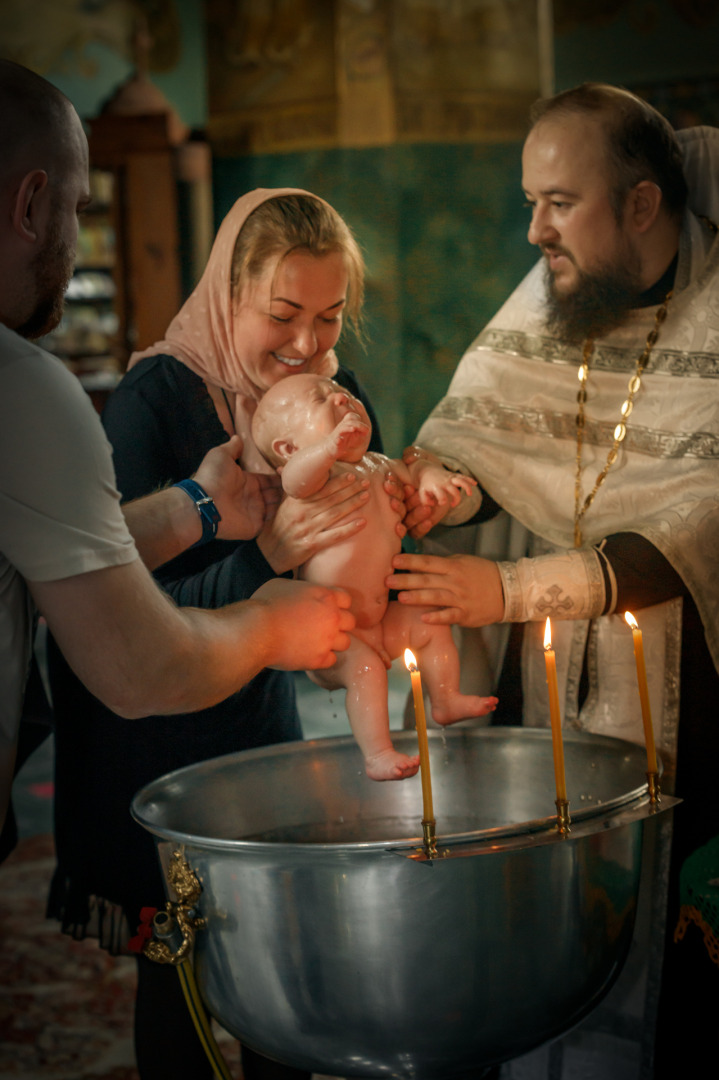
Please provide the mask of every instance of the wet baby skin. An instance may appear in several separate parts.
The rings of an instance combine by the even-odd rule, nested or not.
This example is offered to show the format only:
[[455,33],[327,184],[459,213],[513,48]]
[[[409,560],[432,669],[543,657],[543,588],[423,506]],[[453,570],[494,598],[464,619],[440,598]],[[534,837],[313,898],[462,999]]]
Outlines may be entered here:
[[459,659],[449,626],[430,625],[421,621],[422,609],[406,607],[390,599],[385,580],[392,569],[392,558],[401,548],[396,514],[384,485],[389,473],[418,490],[423,501],[455,504],[474,487],[474,480],[448,471],[433,459],[420,457],[409,464],[367,450],[372,429],[364,405],[333,381],[325,376],[301,374],[277,383],[263,395],[253,419],[253,439],[268,461],[278,468],[286,494],[307,499],[319,493],[330,478],[351,470],[367,485],[369,500],[362,512],[368,523],[361,532],[313,555],[299,570],[301,579],[342,588],[351,593],[356,625],[349,648],[330,670],[309,673],[314,682],[328,689],[347,688],[346,707],[353,734],[362,751],[368,776],[376,780],[402,779],[415,774],[419,767],[419,755],[408,756],[395,750],[390,737],[387,676],[388,665],[408,647],[417,655],[435,721],[445,725],[494,710],[497,698],[461,694],[459,690]]

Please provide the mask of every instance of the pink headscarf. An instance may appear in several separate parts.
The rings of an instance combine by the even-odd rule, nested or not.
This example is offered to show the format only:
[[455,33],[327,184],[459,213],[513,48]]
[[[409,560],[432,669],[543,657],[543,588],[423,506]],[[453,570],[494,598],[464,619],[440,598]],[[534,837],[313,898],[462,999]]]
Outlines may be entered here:
[[[254,446],[250,435],[251,416],[264,390],[252,382],[235,351],[232,325],[234,316],[231,292],[231,266],[237,236],[251,213],[265,201],[287,195],[306,195],[324,201],[304,190],[292,188],[266,189],[259,188],[247,193],[237,200],[219,227],[204,272],[193,292],[170,323],[165,338],[147,349],[131,354],[128,369],[145,357],[160,354],[168,354],[178,359],[204,380],[221,418],[224,414],[223,399],[226,395],[234,429],[244,440],[242,460],[244,467],[269,472],[269,467]],[[338,363],[334,351],[330,350],[314,371],[332,376],[337,372]],[[227,422],[222,421],[229,435],[233,433]]]

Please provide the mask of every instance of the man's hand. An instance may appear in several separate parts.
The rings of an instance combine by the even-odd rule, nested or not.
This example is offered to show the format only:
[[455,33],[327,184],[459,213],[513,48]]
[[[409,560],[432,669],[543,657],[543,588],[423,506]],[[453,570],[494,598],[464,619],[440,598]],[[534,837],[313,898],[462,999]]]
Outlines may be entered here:
[[472,555],[456,555],[445,557],[407,554],[401,553],[393,558],[393,568],[410,572],[392,574],[385,579],[388,588],[399,590],[398,599],[402,603],[414,606],[431,606],[438,610],[421,615],[422,621],[432,624],[457,624],[468,627],[488,625],[502,620],[504,616],[504,601],[499,570],[495,562]]
[[309,670],[331,667],[336,661],[336,652],[346,650],[350,643],[349,631],[355,627],[355,617],[349,610],[351,599],[347,592],[337,589],[330,589],[307,582],[273,578],[254,593],[251,600],[265,603],[271,620],[269,630],[274,658],[267,662],[269,666],[283,670]]
[[274,516],[281,496],[281,483],[278,475],[246,472],[236,463],[241,455],[243,446],[242,439],[235,434],[229,441],[214,448],[206,454],[194,477],[213,499],[221,516],[217,535],[219,539],[236,540],[253,539],[261,530],[265,522]]

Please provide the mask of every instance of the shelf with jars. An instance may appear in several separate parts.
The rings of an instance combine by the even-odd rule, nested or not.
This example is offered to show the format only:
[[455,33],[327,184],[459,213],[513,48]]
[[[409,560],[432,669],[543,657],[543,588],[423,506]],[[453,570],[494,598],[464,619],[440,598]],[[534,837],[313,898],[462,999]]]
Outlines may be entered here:
[[63,360],[71,371],[76,374],[94,399],[111,391],[120,379],[123,369],[121,345],[119,339],[120,322],[116,308],[116,232],[113,216],[113,178],[111,173],[92,170],[90,175],[91,203],[82,216],[79,228],[75,269],[66,291],[63,317],[57,328],[41,340],[41,345]]

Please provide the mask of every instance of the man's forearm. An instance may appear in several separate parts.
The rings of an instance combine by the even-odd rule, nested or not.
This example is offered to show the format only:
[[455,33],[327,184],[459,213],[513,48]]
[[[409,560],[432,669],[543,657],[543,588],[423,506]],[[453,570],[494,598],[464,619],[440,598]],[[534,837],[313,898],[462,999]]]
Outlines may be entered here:
[[123,512],[141,558],[147,567],[152,570],[176,557],[202,537],[202,526],[200,516],[194,503],[182,489],[174,486],[122,505]]
[[348,648],[349,638],[344,631],[355,625],[349,611],[350,595],[339,593],[303,582],[270,581],[248,600],[214,611],[177,607],[152,580],[146,566],[137,558],[132,562],[50,582],[28,582],[32,595],[58,645],[78,678],[111,710],[127,718],[190,712],[210,706],[236,692],[266,665],[293,670],[312,669],[334,663],[333,648]]
[[175,610],[168,619],[168,632],[162,635],[162,646],[151,655],[139,659],[137,677],[122,688],[122,699],[112,706],[114,710],[131,719],[158,714],[171,715],[188,713],[211,706],[234,694],[273,660],[274,651],[265,611],[261,605],[251,599],[214,611],[186,608]]
[[265,664],[263,651],[245,639],[244,631],[254,629],[251,623],[245,627],[240,611],[227,608],[222,619],[214,612],[179,607],[153,582],[140,558],[133,562],[51,582],[29,582],[30,590],[61,651],[81,682],[112,711],[129,718],[149,715],[188,712],[213,704],[238,689]]

